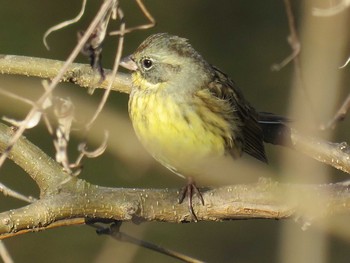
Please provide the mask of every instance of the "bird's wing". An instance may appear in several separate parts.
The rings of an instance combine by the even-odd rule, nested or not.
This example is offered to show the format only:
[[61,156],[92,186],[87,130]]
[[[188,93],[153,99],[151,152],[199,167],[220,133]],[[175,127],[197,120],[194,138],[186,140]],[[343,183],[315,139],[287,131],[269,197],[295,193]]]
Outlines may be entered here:
[[[229,102],[233,110],[231,114],[235,115],[233,119],[238,119],[234,125],[238,125],[241,131],[241,138],[243,141],[243,151],[264,162],[267,162],[263,142],[263,132],[258,122],[258,114],[255,110],[245,99],[241,91],[231,79],[224,73],[214,66],[213,67],[214,80],[210,83],[209,88],[212,93],[213,94],[220,99],[225,100]],[[227,150],[233,155],[232,148]]]

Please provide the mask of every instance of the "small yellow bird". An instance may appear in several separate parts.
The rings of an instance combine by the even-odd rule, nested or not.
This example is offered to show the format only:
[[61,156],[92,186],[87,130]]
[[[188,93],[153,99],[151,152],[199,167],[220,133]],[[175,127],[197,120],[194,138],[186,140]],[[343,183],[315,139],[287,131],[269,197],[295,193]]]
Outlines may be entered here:
[[123,59],[120,65],[132,71],[132,88],[129,100],[129,113],[136,135],[144,146],[153,157],[170,170],[179,175],[189,179],[189,183],[180,199],[180,203],[188,194],[190,211],[194,219],[198,220],[192,208],[192,195],[196,192],[204,204],[204,201],[194,183],[201,175],[200,165],[214,158],[230,156],[234,159],[238,158],[245,152],[263,162],[267,162],[263,142],[265,138],[264,131],[271,130],[269,124],[279,124],[285,119],[269,114],[258,114],[244,98],[241,92],[234,82],[225,74],[215,67],[206,62],[200,54],[188,43],[187,39],[165,33],[158,33],[150,36],[139,46],[133,54]]

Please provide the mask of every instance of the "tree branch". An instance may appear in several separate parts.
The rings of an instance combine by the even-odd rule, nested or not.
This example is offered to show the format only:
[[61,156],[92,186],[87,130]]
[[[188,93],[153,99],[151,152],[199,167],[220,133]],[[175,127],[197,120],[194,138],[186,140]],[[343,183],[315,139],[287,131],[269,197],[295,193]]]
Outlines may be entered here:
[[[22,56],[10,55],[0,55],[0,74],[9,74],[20,75],[51,79],[55,77],[65,62],[55,60]],[[76,63],[72,63],[68,68],[62,79],[63,82],[70,82],[86,88],[107,88],[110,78],[110,70],[105,70],[106,78],[102,83],[99,82],[101,77],[99,73],[91,69],[91,65]],[[127,93],[130,93],[131,85],[131,79],[129,74],[121,73],[117,73],[117,77],[114,79],[111,90]]]
[[[13,160],[28,173],[41,189],[41,198],[24,207],[0,213],[0,239],[24,233],[65,225],[81,224],[83,218],[111,219],[125,221],[146,221],[183,222],[192,220],[188,210],[187,204],[178,204],[179,191],[175,189],[139,189],[109,188],[97,186],[75,177],[71,177],[63,172],[62,168],[35,146],[22,137],[13,148],[9,156]],[[350,206],[350,197],[349,184],[343,183],[326,185],[310,186],[281,184],[265,179],[255,184],[227,186],[215,189],[202,189],[205,206],[200,204],[199,200],[194,200],[194,209],[199,220],[214,221],[260,218],[271,219],[282,219],[300,215],[307,216],[304,212],[305,205],[311,203],[318,213],[316,218],[347,212]],[[4,151],[7,147],[6,143],[11,135],[11,130],[1,123],[0,128],[0,151]],[[309,215],[314,218],[314,214]]]
[[306,136],[301,134],[297,131],[295,129],[291,129],[291,141],[292,143],[291,148],[312,158],[318,161],[331,166],[346,173],[350,174],[350,150],[349,146],[346,142],[336,143],[323,141],[319,139],[310,136]]
[[[11,149],[9,154],[9,158],[13,161],[25,171],[36,183],[39,187],[41,196],[49,194],[53,191],[57,190],[57,186],[63,181],[70,179],[69,175],[65,173],[60,165],[48,156],[37,147],[31,143],[25,138],[22,136],[18,141]],[[7,148],[11,137],[14,131],[10,128],[5,125],[0,123],[0,153],[3,153]]]
[[[40,199],[24,207],[6,212],[0,213],[0,238],[6,238],[14,235],[66,225],[82,224],[84,218],[110,219],[125,221],[150,221],[183,222],[192,220],[188,210],[187,204],[178,204],[178,189],[132,189],[99,187],[65,173],[60,165],[23,137],[12,147],[8,157],[27,172],[40,188]],[[199,220],[216,221],[235,219],[264,218],[269,219],[281,219],[301,215],[306,216],[304,206],[310,203],[318,212],[317,217],[313,214],[309,217],[318,218],[348,211],[350,204],[349,184],[345,183],[313,186],[308,186],[281,184],[268,180],[262,180],[255,184],[227,186],[220,188],[202,190],[205,203],[204,207],[195,198],[194,203],[194,209]],[[344,143],[339,144],[326,142],[310,137],[300,135],[297,131],[291,128],[291,142],[288,146],[317,160],[328,164],[350,174],[350,155],[349,147]],[[51,60],[14,56],[0,56],[0,72],[7,74],[17,74],[50,78],[54,77],[63,62]],[[64,81],[72,82],[85,87],[96,87],[100,78],[99,74],[91,70],[89,66],[81,64],[72,64],[64,77]],[[113,83],[113,90],[129,93],[131,85],[130,75],[118,73]],[[0,152],[4,152],[14,131],[0,123]],[[98,88],[105,88],[108,82],[108,70],[107,78]]]
[[[350,153],[349,146],[345,143],[332,143],[323,141],[309,136],[305,136],[291,128],[291,143],[284,146],[290,147],[316,160],[331,166],[344,172],[350,173]],[[5,55],[0,55],[0,73],[5,74],[11,74],[33,76],[43,78],[51,78],[55,77],[58,71],[64,62],[54,60],[21,56]],[[65,74],[62,81],[71,82],[83,87],[89,88],[107,88],[110,77],[110,70],[105,70],[106,74],[106,79],[101,83],[99,83],[100,77],[99,73],[92,70],[90,66],[85,64],[73,63]],[[112,84],[112,90],[130,94],[131,86],[131,78],[129,74],[122,73],[118,73]]]

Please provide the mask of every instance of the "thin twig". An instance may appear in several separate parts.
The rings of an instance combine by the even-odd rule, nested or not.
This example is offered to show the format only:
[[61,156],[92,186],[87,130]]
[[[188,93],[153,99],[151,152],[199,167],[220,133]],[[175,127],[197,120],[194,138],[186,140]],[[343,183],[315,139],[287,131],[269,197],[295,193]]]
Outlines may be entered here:
[[79,21],[83,15],[84,14],[87,0],[83,0],[82,6],[80,11],[76,17],[70,20],[65,21],[54,26],[50,28],[44,33],[43,40],[44,45],[47,49],[48,50],[50,49],[48,44],[47,41],[47,37],[53,32],[61,29]]
[[111,78],[109,80],[108,85],[104,93],[103,97],[90,121],[85,126],[88,131],[102,110],[107,100],[111,90],[112,85],[117,73],[120,61],[122,55],[122,51],[124,42],[124,38],[125,22],[123,22],[123,15],[122,11],[118,6],[118,13],[122,22],[120,28],[121,34],[120,34],[118,46],[113,68],[111,75],[110,74]]
[[95,28],[98,24],[100,20],[109,9],[114,0],[106,0],[102,5],[99,11],[90,25],[83,36],[78,43],[55,77],[51,82],[48,88],[36,102],[35,104],[29,112],[23,122],[18,128],[14,134],[10,139],[8,148],[1,154],[0,159],[0,168],[8,156],[12,146],[14,145],[26,129],[27,125],[35,114],[40,110],[40,105],[42,105],[50,94],[51,94],[64,75],[67,70],[69,66],[75,59]]
[[86,148],[86,143],[83,143],[79,144],[78,148],[82,155],[87,157],[88,158],[95,158],[103,154],[106,149],[108,145],[107,144],[109,135],[108,131],[105,131],[104,136],[104,138],[100,146],[94,150],[92,151],[88,151]]
[[24,202],[30,203],[36,200],[35,198],[30,196],[26,196],[16,191],[11,189],[5,185],[1,183],[0,184],[0,193],[1,193],[5,196],[9,196],[15,198],[19,200],[26,201]]
[[203,261],[198,260],[173,250],[168,249],[152,243],[139,239],[138,239],[120,231],[120,227],[122,222],[118,222],[112,223],[108,228],[103,225],[94,223],[89,225],[97,229],[97,233],[107,235],[118,241],[123,242],[127,242],[137,246],[145,248],[165,255],[174,258],[178,259],[184,262],[191,263],[203,263]]
[[13,93],[5,90],[0,89],[0,95],[3,95],[13,99],[18,100],[29,105],[34,106],[35,103],[32,101],[28,99]]
[[170,249],[165,248],[155,244],[142,240],[133,237],[122,232],[119,232],[115,234],[117,235],[112,235],[112,237],[118,240],[123,242],[127,242],[135,245],[149,249],[154,251],[180,260],[184,262],[193,263],[203,263],[204,261],[199,260]]
[[137,30],[143,30],[151,28],[155,26],[156,22],[152,15],[151,14],[147,9],[145,5],[143,4],[142,0],[136,0],[136,2],[143,13],[150,23],[137,26],[129,28],[125,28],[122,32],[121,30],[117,31],[110,32],[109,35],[117,35],[124,34]]
[[337,124],[345,119],[346,115],[350,108],[350,94],[349,94],[341,106],[331,120],[329,120],[327,124],[323,124],[321,127],[321,130],[330,129],[328,128],[334,129]]
[[292,49],[292,54],[290,55],[280,63],[278,64],[273,64],[272,69],[277,71],[284,67],[285,66],[294,59],[295,68],[299,77],[301,77],[300,68],[300,64],[298,56],[299,56],[301,49],[301,47],[296,28],[295,20],[291,5],[290,0],[284,0],[285,6],[288,22],[289,29],[290,31],[290,35],[288,38],[288,42],[290,45]]
[[297,49],[293,50],[293,52],[279,63],[276,63],[271,66],[271,70],[274,71],[279,71],[287,65],[297,57],[300,53],[300,45]]
[[272,67],[273,70],[279,70],[293,60],[294,64],[295,76],[299,83],[298,84],[301,88],[304,93],[305,99],[309,102],[308,104],[312,113],[312,116],[316,117],[315,111],[312,102],[311,97],[309,93],[303,84],[303,79],[300,60],[299,56],[301,51],[301,46],[296,28],[295,18],[293,12],[291,2],[290,0],[284,0],[288,23],[290,34],[288,38],[288,42],[292,49],[292,54],[286,58],[279,64],[274,64]]

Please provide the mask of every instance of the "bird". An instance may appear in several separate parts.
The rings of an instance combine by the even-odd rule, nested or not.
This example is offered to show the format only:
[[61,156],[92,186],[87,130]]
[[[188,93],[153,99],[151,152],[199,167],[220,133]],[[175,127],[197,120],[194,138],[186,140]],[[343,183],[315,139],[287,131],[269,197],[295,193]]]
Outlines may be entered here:
[[200,165],[216,158],[230,158],[234,160],[240,158],[244,152],[262,162],[267,163],[267,159],[264,147],[264,142],[280,144],[278,135],[284,127],[285,118],[268,113],[258,113],[244,97],[242,92],[233,80],[217,67],[208,63],[192,46],[187,39],[166,33],[158,33],[150,36],[142,42],[134,52],[121,60],[120,65],[131,71],[132,86],[129,98],[128,107],[129,115],[136,135],[147,151],[159,162],[174,173],[189,180],[180,195],[179,201],[181,204],[187,195],[189,210],[194,220],[198,221],[192,205],[192,195],[197,194],[204,205],[204,200],[195,182],[201,177]]

